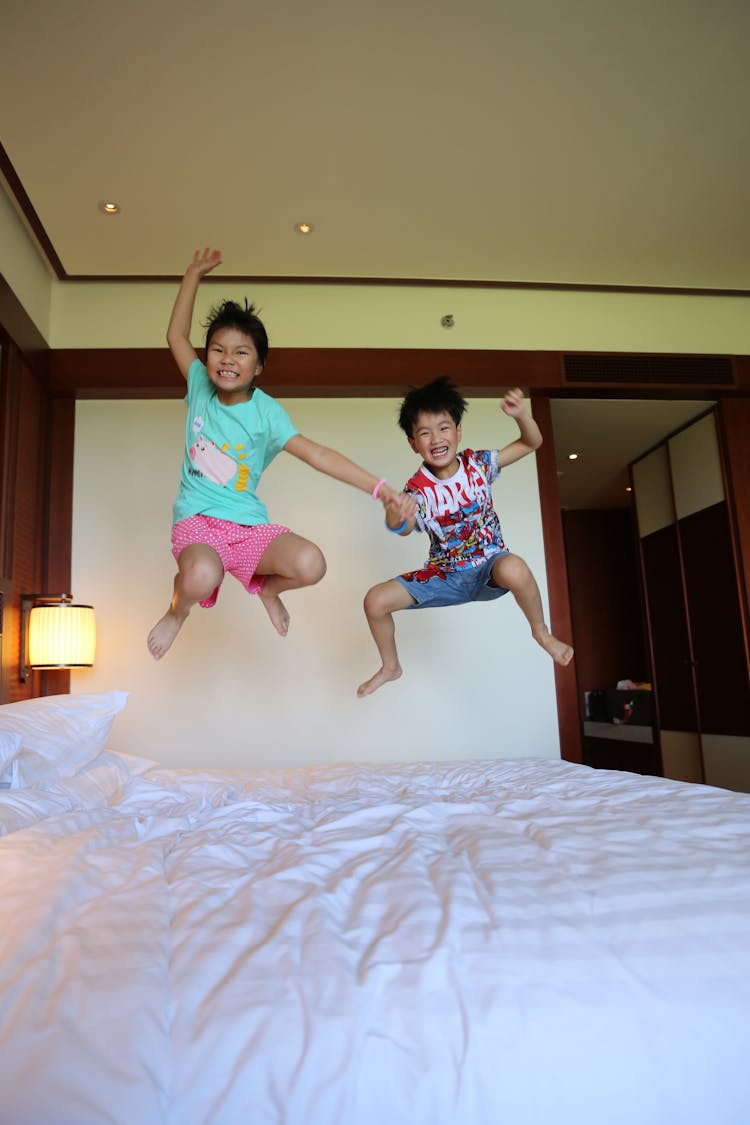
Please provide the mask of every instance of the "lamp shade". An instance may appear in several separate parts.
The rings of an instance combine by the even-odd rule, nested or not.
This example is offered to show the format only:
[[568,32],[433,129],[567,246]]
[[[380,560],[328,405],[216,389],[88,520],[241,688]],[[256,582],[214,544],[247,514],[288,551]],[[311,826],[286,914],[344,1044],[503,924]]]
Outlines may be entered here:
[[60,604],[36,606],[30,610],[28,629],[28,666],[40,668],[53,668],[91,666],[94,662],[96,637],[94,607],[61,602]]

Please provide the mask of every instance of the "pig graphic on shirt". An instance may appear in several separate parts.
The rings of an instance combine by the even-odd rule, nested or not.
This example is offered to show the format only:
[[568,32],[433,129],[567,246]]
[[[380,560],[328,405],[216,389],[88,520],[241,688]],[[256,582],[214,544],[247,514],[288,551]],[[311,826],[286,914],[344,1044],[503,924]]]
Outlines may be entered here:
[[189,448],[189,455],[194,464],[206,478],[223,487],[232,479],[237,470],[237,464],[233,458],[218,448],[215,443],[199,435],[196,440]]

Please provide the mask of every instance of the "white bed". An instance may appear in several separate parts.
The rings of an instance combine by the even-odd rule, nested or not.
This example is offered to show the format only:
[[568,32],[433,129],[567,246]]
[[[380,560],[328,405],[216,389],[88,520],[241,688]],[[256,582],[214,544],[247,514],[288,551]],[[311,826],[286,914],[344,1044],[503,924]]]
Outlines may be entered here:
[[0,1120],[5,1125],[552,1125],[748,1125],[750,1110],[750,795],[544,760],[481,761],[238,773],[175,771],[105,750],[92,738],[83,763],[28,749],[38,712],[35,701],[26,719],[0,707],[9,789],[0,793]]

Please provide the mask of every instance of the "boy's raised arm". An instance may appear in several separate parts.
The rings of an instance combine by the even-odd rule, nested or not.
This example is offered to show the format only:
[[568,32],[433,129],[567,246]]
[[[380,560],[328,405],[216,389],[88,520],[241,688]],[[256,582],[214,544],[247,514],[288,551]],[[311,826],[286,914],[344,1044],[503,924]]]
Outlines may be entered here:
[[167,342],[182,375],[186,380],[190,365],[196,359],[196,352],[190,340],[194,304],[200,282],[207,273],[221,263],[221,251],[206,249],[202,251],[196,251],[192,261],[185,271],[173,308],[167,331]]
[[514,388],[506,392],[502,405],[503,412],[514,418],[518,425],[520,433],[519,438],[498,450],[498,463],[500,467],[507,466],[539,448],[544,440],[537,424],[528,412],[523,394],[520,388]]

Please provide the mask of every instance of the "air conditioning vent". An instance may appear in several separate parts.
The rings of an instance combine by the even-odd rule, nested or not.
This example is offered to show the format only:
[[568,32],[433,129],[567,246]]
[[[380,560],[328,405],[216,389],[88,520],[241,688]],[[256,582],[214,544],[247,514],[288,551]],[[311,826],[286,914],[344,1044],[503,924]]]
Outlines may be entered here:
[[731,356],[691,356],[595,354],[564,354],[563,361],[566,383],[664,384],[731,386],[735,383]]

